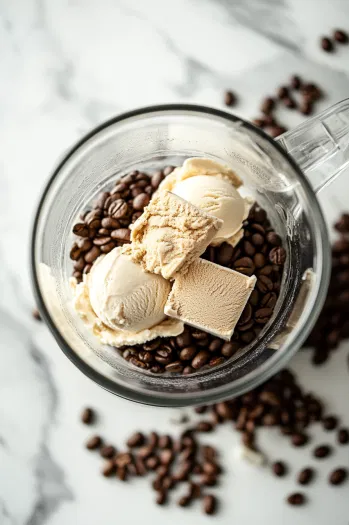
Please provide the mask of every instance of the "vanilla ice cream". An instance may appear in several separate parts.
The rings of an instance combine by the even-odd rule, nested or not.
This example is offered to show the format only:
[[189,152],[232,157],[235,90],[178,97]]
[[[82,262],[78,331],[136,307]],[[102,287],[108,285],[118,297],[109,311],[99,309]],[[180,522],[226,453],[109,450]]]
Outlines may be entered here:
[[170,283],[158,275],[144,272],[140,265],[134,264],[129,257],[122,253],[121,248],[115,248],[108,254],[99,258],[93,266],[87,280],[91,305],[95,313],[108,328],[136,332],[147,329],[158,324],[165,319],[164,308],[170,289]]
[[199,158],[193,158],[185,161],[182,167],[176,169],[160,184],[160,190],[166,189],[188,201],[209,214],[221,219],[224,223],[210,243],[215,246],[227,241],[234,246],[241,240],[243,235],[242,224],[247,217],[251,204],[251,200],[241,196],[237,189],[241,185],[241,181],[233,171],[229,168],[209,159]]
[[165,190],[159,192],[153,197],[143,213],[132,226],[131,244],[124,247],[125,253],[129,254],[133,261],[141,265],[146,271],[161,275],[166,279],[172,279],[179,272],[184,273],[193,261],[197,259],[205,250],[224,223],[219,219],[209,214],[171,192]]

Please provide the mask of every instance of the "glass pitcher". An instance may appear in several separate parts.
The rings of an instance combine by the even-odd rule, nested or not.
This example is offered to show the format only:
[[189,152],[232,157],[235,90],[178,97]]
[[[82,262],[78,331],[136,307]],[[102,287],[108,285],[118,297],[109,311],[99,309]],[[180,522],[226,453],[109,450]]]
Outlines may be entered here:
[[[31,264],[32,278],[39,309],[62,350],[82,372],[108,390],[127,399],[159,406],[181,406],[210,403],[236,396],[255,387],[279,370],[301,346],[312,328],[323,305],[330,276],[330,250],[326,225],[315,194],[349,165],[349,100],[345,100],[275,140],[249,123],[231,114],[205,107],[189,105],[169,105],[150,107],[120,115],[96,128],[81,140],[64,156],[49,180],[38,207],[33,230]],[[70,249],[72,242],[72,227],[83,208],[120,176],[135,169],[151,172],[167,165],[181,165],[187,157],[208,157],[228,165],[243,179],[244,187],[267,212],[274,228],[282,236],[287,255],[280,295],[271,320],[255,340],[238,354],[222,365],[187,376],[155,375],[134,367],[122,358],[114,348],[101,345],[86,328],[73,309],[69,280],[71,273]]]

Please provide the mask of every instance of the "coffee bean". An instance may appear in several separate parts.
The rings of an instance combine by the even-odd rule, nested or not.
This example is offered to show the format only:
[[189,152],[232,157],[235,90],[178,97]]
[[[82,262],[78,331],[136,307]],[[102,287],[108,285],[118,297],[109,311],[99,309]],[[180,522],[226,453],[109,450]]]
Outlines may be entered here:
[[287,497],[287,501],[290,505],[297,506],[303,505],[306,501],[305,496],[301,493],[293,493]]
[[128,211],[128,207],[126,202],[122,199],[118,199],[113,202],[110,205],[108,209],[108,213],[113,219],[117,219],[118,220],[123,218],[127,215]]
[[299,76],[297,75],[293,75],[290,80],[291,87],[296,90],[300,89],[301,85],[301,80]]
[[213,424],[208,421],[201,421],[196,425],[195,430],[198,432],[211,432],[213,429]]
[[235,270],[248,276],[250,276],[254,273],[255,267],[253,262],[251,258],[249,257],[244,257],[235,261],[233,266]]
[[285,264],[286,256],[286,252],[284,248],[280,247],[275,247],[270,251],[269,256],[270,261],[274,264],[281,265]]
[[226,91],[224,97],[224,102],[226,106],[230,107],[236,104],[236,98],[235,94],[231,91]]
[[172,446],[172,440],[171,436],[167,435],[164,435],[160,437],[158,441],[158,447],[162,449],[171,448]]
[[73,228],[73,232],[74,234],[84,238],[89,236],[89,231],[87,226],[83,223],[76,223]]
[[131,233],[129,229],[127,228],[118,228],[120,229],[113,230],[111,233],[111,237],[116,240],[124,242],[129,242]]
[[100,436],[97,435],[92,437],[86,442],[86,448],[89,450],[94,450],[100,447],[102,443],[102,440]]
[[332,41],[327,37],[322,37],[321,42],[321,46],[324,51],[328,52],[332,52],[334,48]]
[[275,107],[275,101],[272,97],[268,97],[266,98],[265,98],[261,106],[261,109],[262,113],[266,114],[270,114],[273,110]]
[[105,236],[103,237],[98,237],[93,240],[93,244],[96,246],[100,247],[109,243],[111,239],[109,236]]
[[75,261],[77,261],[81,256],[81,250],[76,243],[74,243],[70,251],[70,258]]
[[272,467],[274,474],[279,477],[283,477],[287,472],[287,469],[285,463],[281,461],[278,461],[274,463]]
[[313,110],[313,108],[312,103],[308,101],[303,101],[299,107],[300,112],[304,115],[311,115]]
[[174,458],[174,454],[172,450],[170,449],[165,449],[160,452],[159,457],[160,460],[163,465],[167,465],[171,464]]
[[252,121],[254,125],[260,128],[264,128],[265,124],[264,121],[265,120],[261,118],[257,118]]
[[136,196],[133,201],[133,206],[135,210],[143,210],[145,206],[149,205],[150,197],[149,195],[145,193],[141,193],[141,194]]
[[314,475],[314,471],[312,468],[308,467],[309,468],[305,468],[299,472],[297,479],[298,483],[302,485],[308,485],[313,479]]
[[341,428],[338,432],[337,439],[339,444],[345,444],[349,443],[349,430],[345,428]]
[[286,132],[286,128],[285,128],[281,126],[275,125],[277,126],[274,126],[269,129],[269,133],[271,137],[276,138],[280,136],[281,135]]
[[189,496],[185,495],[185,496],[180,497],[177,502],[179,506],[184,507],[188,506],[191,501],[191,498]]
[[294,100],[291,96],[286,96],[282,101],[285,106],[289,109],[295,109],[297,106],[296,102]]
[[289,92],[287,87],[285,86],[281,86],[277,91],[277,95],[279,99],[283,99],[289,95]]
[[334,416],[328,416],[323,419],[323,426],[325,430],[334,430],[337,426],[338,422],[338,418]]
[[195,369],[199,369],[201,368],[207,363],[211,356],[210,352],[206,350],[202,350],[198,352],[198,353],[194,358],[191,363],[191,366]]
[[162,482],[162,486],[166,491],[172,489],[175,485],[175,481],[172,476],[167,476],[163,478]]
[[266,324],[269,320],[273,312],[273,309],[271,308],[261,308],[255,311],[254,318],[258,324]]
[[206,494],[203,498],[203,512],[208,515],[211,515],[215,513],[217,509],[217,500],[215,496],[210,494]]
[[116,451],[114,446],[110,445],[105,445],[100,449],[100,453],[103,458],[109,459],[113,457],[114,457]]
[[244,250],[246,254],[248,257],[252,257],[255,255],[256,251],[256,249],[250,241],[246,240],[243,244]]
[[105,477],[109,477],[116,473],[116,468],[113,460],[108,460],[104,465],[102,469],[102,475]]
[[218,249],[217,254],[217,260],[218,264],[225,266],[226,265],[231,261],[233,255],[234,249],[231,245],[227,243],[222,243]]
[[37,321],[41,321],[42,319],[38,310],[39,309],[33,309],[32,311],[32,315],[35,320]]
[[129,437],[126,443],[128,447],[132,448],[135,447],[139,447],[143,445],[145,441],[145,438],[143,433],[139,432],[135,432],[134,434]]
[[331,447],[327,445],[322,445],[317,447],[316,447],[313,452],[314,457],[321,459],[328,457],[331,453]]
[[175,361],[166,365],[165,368],[167,372],[174,373],[182,372],[183,368],[183,364],[179,361]]
[[88,425],[94,423],[95,419],[95,413],[93,409],[88,407],[84,409],[81,415],[81,420],[83,423]]
[[262,293],[265,294],[273,290],[273,282],[270,278],[265,275],[259,275],[256,285],[258,290]]
[[160,505],[164,505],[167,501],[167,492],[163,490],[159,490],[157,493],[156,502],[156,504]]
[[86,263],[90,263],[91,264],[100,256],[101,252],[100,248],[96,246],[94,246],[85,254],[84,259]]
[[305,434],[301,433],[296,433],[292,435],[292,444],[296,447],[300,447],[306,445],[308,442],[308,438]]
[[348,43],[348,35],[345,31],[338,29],[333,32],[333,37],[336,42],[341,43]]
[[348,470],[344,468],[336,468],[329,476],[329,483],[333,485],[341,485],[347,479],[348,475]]

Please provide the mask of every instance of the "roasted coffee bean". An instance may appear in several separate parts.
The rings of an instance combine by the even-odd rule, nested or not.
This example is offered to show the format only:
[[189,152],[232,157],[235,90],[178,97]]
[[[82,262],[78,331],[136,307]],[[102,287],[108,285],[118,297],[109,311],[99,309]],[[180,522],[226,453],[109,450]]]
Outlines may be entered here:
[[328,52],[332,52],[334,49],[334,47],[332,41],[327,37],[323,37],[321,40],[321,46],[324,51]]
[[167,500],[167,492],[163,490],[159,490],[157,491],[156,504],[161,505],[162,505],[166,504]]
[[105,254],[110,252],[116,245],[114,241],[112,241],[100,247],[102,253]]
[[212,487],[217,485],[218,482],[217,477],[218,476],[210,475],[203,473],[200,480],[201,485],[206,486]]
[[98,208],[103,209],[106,200],[110,195],[110,193],[108,192],[104,192],[100,193],[94,204],[95,207]]
[[162,449],[172,448],[172,440],[171,436],[167,435],[162,435],[164,436],[159,437],[158,443],[158,447]]
[[281,126],[275,125],[277,126],[274,126],[269,129],[269,135],[270,133],[271,137],[276,138],[280,136],[281,135],[286,132],[286,128],[285,128]]
[[183,375],[187,375],[191,374],[196,371],[190,366],[185,366],[187,367],[184,367],[183,371]]
[[254,318],[257,323],[262,324],[266,324],[269,320],[272,314],[273,310],[274,309],[270,308],[264,307],[266,308],[261,308],[255,311]]
[[175,481],[172,476],[165,476],[162,481],[162,486],[166,491],[172,489],[175,485]]
[[196,425],[195,430],[198,432],[211,432],[213,429],[213,424],[208,421],[201,421]]
[[118,467],[117,470],[116,475],[120,481],[126,481],[127,479],[127,471],[126,467]]
[[88,425],[94,423],[95,421],[95,413],[93,409],[88,407],[84,409],[81,415],[81,420],[83,423]]
[[148,439],[148,448],[149,446],[151,450],[158,446],[159,437],[158,434],[155,432],[153,431],[149,434]]
[[348,470],[344,468],[336,468],[329,476],[329,483],[333,485],[341,485],[347,479],[348,475]]
[[214,463],[210,461],[207,461],[203,463],[203,472],[208,475],[211,476],[216,476],[220,474],[221,470],[216,463]]
[[268,232],[266,238],[267,242],[271,244],[273,246],[279,247],[282,244],[281,237],[273,231],[269,231],[271,232]]
[[299,107],[299,111],[304,115],[311,115],[313,110],[313,106],[311,102],[307,101],[303,101],[300,105]]
[[224,102],[226,106],[230,107],[236,104],[236,95],[231,91],[226,91],[224,97]]
[[154,173],[151,178],[151,185],[154,190],[156,190],[157,189],[164,178],[164,175],[162,171],[158,171]]
[[270,278],[265,275],[259,275],[256,285],[258,290],[262,293],[265,294],[273,290],[273,282]]
[[93,240],[93,244],[96,246],[100,247],[107,244],[111,241],[111,238],[109,236],[105,236],[103,237],[97,237],[94,239]]
[[279,99],[283,99],[289,95],[289,91],[287,87],[285,86],[280,86],[277,91],[277,95]]
[[42,320],[39,312],[36,308],[32,310],[32,316],[36,321],[40,321]]
[[143,433],[139,432],[135,432],[132,436],[129,437],[126,443],[128,447],[132,448],[135,447],[139,447],[143,445],[145,441],[145,438]]
[[293,493],[287,497],[287,501],[290,505],[297,506],[303,505],[306,501],[304,494],[300,493]]
[[160,452],[159,456],[160,460],[163,465],[167,465],[171,464],[174,458],[174,454],[172,449],[168,448],[170,449],[164,449]]
[[269,97],[265,98],[261,106],[261,109],[262,113],[269,115],[273,110],[275,106],[275,101],[272,97]]
[[146,193],[142,193],[138,195],[133,199],[133,207],[136,211],[145,209],[143,208],[148,205],[150,200],[150,196]]
[[116,473],[116,468],[113,460],[108,460],[104,465],[102,469],[102,475],[105,477],[109,477]]
[[82,251],[81,250],[76,243],[74,243],[70,251],[70,258],[75,261],[77,261],[81,256]]
[[203,367],[208,361],[211,357],[211,355],[209,351],[205,350],[200,350],[194,358],[191,363],[191,366],[195,369],[199,369]]
[[192,339],[191,333],[188,331],[184,331],[184,332],[175,338],[176,343],[179,348],[184,348],[191,345]]
[[155,470],[157,467],[159,463],[159,460],[157,456],[150,456],[145,460],[145,464],[148,470]]
[[256,248],[250,241],[246,240],[243,243],[243,247],[245,252],[248,257],[252,257],[254,256],[256,252]]
[[286,96],[282,101],[285,106],[289,109],[294,109],[298,106],[297,105],[294,99],[290,96]]
[[349,430],[345,428],[341,428],[338,432],[337,439],[339,444],[345,444],[349,443]]
[[336,42],[341,43],[348,43],[348,35],[345,31],[338,29],[333,32],[333,37]]
[[218,249],[217,252],[217,263],[221,265],[226,266],[231,260],[233,255],[234,249],[230,244],[226,243],[222,243]]
[[211,515],[215,513],[217,509],[217,500],[215,496],[210,494],[206,494],[203,498],[203,512],[208,515]]
[[270,261],[274,264],[281,265],[285,264],[286,256],[286,252],[284,248],[280,247],[275,247],[270,251],[269,256]]
[[128,213],[128,206],[126,202],[122,199],[118,199],[113,202],[110,205],[108,209],[108,214],[113,218],[118,220],[124,218]]
[[97,435],[92,437],[86,442],[86,448],[90,450],[94,450],[100,447],[102,443],[102,440],[100,436]]
[[280,461],[278,461],[274,463],[272,467],[274,474],[279,477],[283,477],[287,472],[287,468],[284,462]]
[[235,270],[248,276],[250,276],[254,273],[255,267],[253,262],[251,258],[249,257],[244,257],[235,261],[233,265]]
[[291,87],[296,90],[300,89],[301,85],[301,80],[299,76],[297,75],[293,75],[290,80]]
[[130,235],[131,233],[129,229],[127,228],[118,228],[120,229],[113,230],[111,233],[111,235],[112,239],[113,239],[124,242],[129,242],[130,240]]
[[209,345],[208,350],[211,352],[219,352],[223,344],[223,341],[220,339],[216,338],[214,339],[213,339]]
[[333,430],[337,427],[338,423],[338,418],[334,416],[328,416],[323,419],[323,426],[325,430]]
[[254,255],[253,260],[256,270],[257,269],[263,268],[266,262],[266,260],[265,255],[261,253],[258,253]]
[[263,118],[255,118],[257,119],[253,119],[253,121],[252,121],[254,125],[260,128],[264,128],[265,125],[264,120]]
[[76,223],[73,228],[73,232],[74,234],[85,238],[89,236],[89,231],[87,226],[83,223]]
[[328,457],[331,453],[331,447],[327,445],[319,445],[321,446],[316,447],[313,452],[314,457],[321,459]]
[[296,447],[300,447],[306,445],[308,442],[308,438],[305,434],[301,433],[296,433],[292,435],[292,444]]
[[302,485],[308,485],[313,480],[314,476],[314,471],[312,468],[308,467],[309,468],[305,468],[299,472],[297,479],[298,483]]
[[132,463],[133,459],[131,453],[127,452],[122,452],[124,453],[118,453],[116,456],[114,461],[116,466],[119,468],[124,468],[130,464]]
[[191,498],[187,495],[180,497],[177,502],[179,506],[184,507],[188,506],[190,504],[191,500]]
[[181,360],[188,361],[193,359],[197,352],[197,350],[195,346],[188,346],[190,347],[183,348],[180,353],[179,356]]
[[115,456],[116,451],[115,447],[111,445],[105,445],[100,449],[100,453],[103,458],[109,459]]
[[179,361],[175,361],[166,365],[165,368],[166,371],[171,373],[175,373],[182,372],[183,368],[183,364]]
[[85,254],[84,258],[85,262],[91,264],[98,258],[101,253],[100,247],[94,246]]

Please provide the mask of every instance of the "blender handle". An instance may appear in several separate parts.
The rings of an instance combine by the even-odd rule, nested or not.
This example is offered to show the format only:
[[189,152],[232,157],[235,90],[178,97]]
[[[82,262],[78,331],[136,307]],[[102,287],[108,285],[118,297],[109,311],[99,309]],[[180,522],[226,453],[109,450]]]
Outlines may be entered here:
[[285,133],[276,139],[279,143],[296,162],[308,178],[316,194],[333,181],[345,168],[349,166],[349,99],[346,99],[334,105],[317,116],[310,119],[293,130]]

